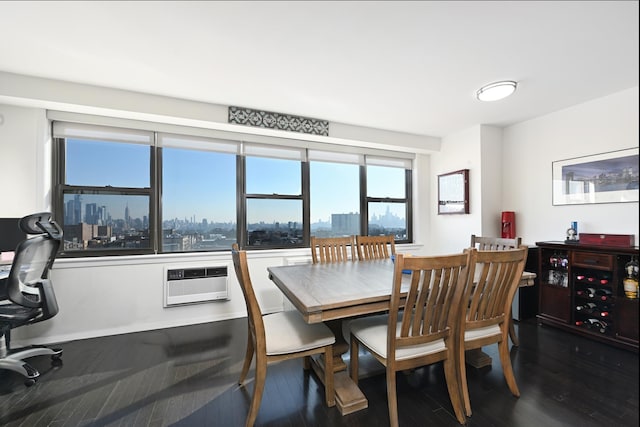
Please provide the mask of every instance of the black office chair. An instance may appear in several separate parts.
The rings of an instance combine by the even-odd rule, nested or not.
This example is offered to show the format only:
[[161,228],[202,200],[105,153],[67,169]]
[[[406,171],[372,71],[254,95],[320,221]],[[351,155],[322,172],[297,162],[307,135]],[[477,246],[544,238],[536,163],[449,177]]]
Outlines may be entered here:
[[58,307],[51,281],[48,279],[49,271],[54,261],[62,239],[62,230],[58,224],[51,219],[51,213],[43,212],[23,217],[19,222],[19,226],[25,233],[36,236],[27,239],[18,244],[8,277],[0,281],[0,369],[8,369],[19,373],[26,377],[25,384],[28,386],[33,385],[40,373],[23,359],[41,355],[50,355],[54,364],[60,364],[62,349],[53,349],[42,346],[34,346],[12,351],[10,347],[10,333],[12,329],[46,320],[58,314]]

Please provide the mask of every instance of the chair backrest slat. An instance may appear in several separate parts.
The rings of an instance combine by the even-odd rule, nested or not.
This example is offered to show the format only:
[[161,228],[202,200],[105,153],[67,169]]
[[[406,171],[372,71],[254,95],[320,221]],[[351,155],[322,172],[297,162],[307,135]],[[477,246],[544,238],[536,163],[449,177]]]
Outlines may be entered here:
[[331,263],[352,261],[356,261],[355,253],[353,249],[354,245],[354,240],[353,236],[345,237],[330,237],[322,238],[311,236],[310,241],[310,245],[312,257],[312,261],[314,264],[321,263]]
[[[388,344],[389,355],[393,355],[397,348],[426,343],[451,336],[456,329],[459,316],[460,304],[467,278],[471,249],[467,249],[464,253],[454,255],[406,257],[400,253],[396,256],[391,304],[389,313]],[[396,322],[398,321],[401,298],[406,292],[406,297],[399,332],[396,332]],[[411,277],[408,284],[403,278],[407,277],[406,270],[411,270]]]
[[249,327],[257,349],[266,353],[266,342],[264,325],[261,311],[251,280],[247,262],[246,251],[240,250],[238,244],[234,243],[231,251],[235,272],[242,291],[243,293],[247,310]]
[[501,323],[506,320],[510,310],[512,300],[517,289],[523,272],[528,249],[525,245],[515,249],[486,251],[477,251],[473,253],[471,261],[471,271],[465,289],[463,300],[469,302],[468,307],[464,316],[467,330]]
[[359,261],[360,260],[385,259],[391,258],[391,255],[395,255],[395,243],[393,235],[375,236],[362,236],[358,235],[355,237]]
[[473,247],[479,250],[505,250],[517,248],[521,246],[521,237],[513,238],[487,237],[481,236],[471,235],[470,247]]

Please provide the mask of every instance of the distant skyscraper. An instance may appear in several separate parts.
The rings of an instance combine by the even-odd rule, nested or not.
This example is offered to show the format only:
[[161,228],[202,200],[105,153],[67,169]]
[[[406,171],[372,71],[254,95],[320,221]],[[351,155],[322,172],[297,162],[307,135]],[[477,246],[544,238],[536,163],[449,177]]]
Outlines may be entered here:
[[77,224],[82,222],[82,195],[75,195],[73,199],[67,201],[65,207],[65,212],[64,223],[69,225],[73,224]]
[[85,222],[89,224],[98,224],[98,211],[97,204],[95,203],[89,203],[85,205]]
[[331,224],[332,234],[337,235],[348,235],[359,234],[360,226],[360,215],[357,213],[350,213],[346,214],[331,214]]

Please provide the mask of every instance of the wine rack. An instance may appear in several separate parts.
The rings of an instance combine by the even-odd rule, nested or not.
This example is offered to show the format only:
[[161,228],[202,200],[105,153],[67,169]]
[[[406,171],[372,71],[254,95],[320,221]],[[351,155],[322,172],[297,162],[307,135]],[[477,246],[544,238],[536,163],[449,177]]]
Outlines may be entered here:
[[567,244],[559,242],[537,242],[539,257],[540,296],[538,320],[543,324],[560,327],[585,336],[624,348],[638,351],[638,299],[631,298],[624,291],[625,266],[638,257],[638,247],[616,248],[578,244]]
[[595,333],[599,333],[611,336],[613,333],[613,320],[615,313],[615,300],[613,297],[614,292],[612,286],[612,273],[608,271],[602,272],[576,266],[573,270],[572,274],[574,295],[573,294],[574,324]]

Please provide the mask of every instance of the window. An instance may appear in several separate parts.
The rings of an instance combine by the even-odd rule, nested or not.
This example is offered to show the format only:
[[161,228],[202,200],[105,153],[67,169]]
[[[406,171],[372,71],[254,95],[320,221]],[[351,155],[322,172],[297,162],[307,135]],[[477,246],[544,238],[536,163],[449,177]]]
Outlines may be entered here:
[[58,183],[54,205],[57,209],[56,219],[60,222],[64,232],[63,252],[81,251],[126,252],[141,253],[152,252],[154,244],[150,220],[153,202],[152,175],[153,152],[152,148],[153,134],[134,130],[89,126],[58,122],[54,125],[54,136],[57,140],[59,153]]
[[361,225],[360,212],[360,165],[363,155],[348,155],[315,151],[309,150],[310,170],[310,221],[311,235],[319,237],[336,237],[360,234]]
[[236,219],[236,158],[240,145],[232,141],[225,141],[168,134],[159,134],[158,138],[159,144],[162,148],[160,167],[162,179],[161,222],[161,252],[179,252],[221,250],[229,250],[237,240]]
[[[64,229],[63,256],[84,256],[163,253],[229,250],[233,242],[250,249],[300,247],[307,247],[311,235],[326,236],[394,234],[397,242],[411,242],[411,160],[403,154],[373,155],[366,148],[336,147],[326,150],[324,144],[267,137],[269,144],[239,141],[242,136],[232,133],[141,122],[123,121],[134,129],[53,120],[54,174],[53,200],[54,216]],[[106,121],[121,124],[123,120],[113,119]]]
[[392,160],[367,157],[366,164],[367,212],[368,224],[367,231],[368,235],[383,235],[394,234],[396,241],[409,241],[411,234],[410,214],[411,210],[410,200],[411,188],[411,171],[405,160]]
[[305,150],[253,145],[245,145],[244,150],[245,190],[244,195],[245,221],[243,242],[250,247],[267,247],[271,248],[300,246],[304,244],[303,220],[304,216],[302,181]]

